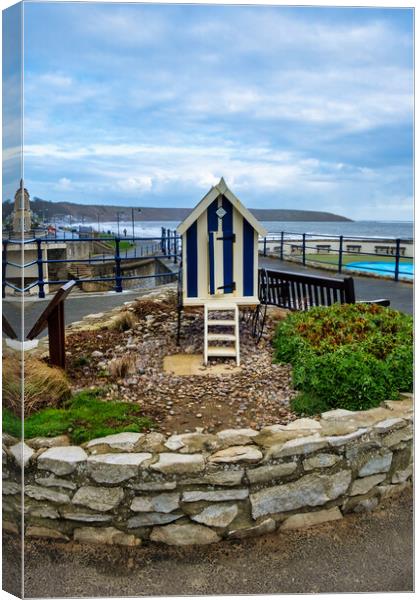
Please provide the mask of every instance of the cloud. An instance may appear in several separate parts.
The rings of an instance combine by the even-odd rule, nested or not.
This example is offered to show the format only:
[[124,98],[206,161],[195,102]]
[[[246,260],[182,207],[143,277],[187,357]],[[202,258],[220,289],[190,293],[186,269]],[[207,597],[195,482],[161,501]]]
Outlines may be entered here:
[[[157,204],[193,204],[221,175],[253,205],[278,205],[320,209],[335,206],[347,214],[375,210],[378,197],[394,212],[395,197],[412,197],[412,154],[411,141],[413,114],[412,24],[409,10],[326,9],[231,6],[47,4],[29,3],[25,12],[28,56],[25,73],[25,171],[34,193],[47,198],[59,193],[61,198],[120,203],[141,195]],[[40,44],[40,31],[46,43]]]
[[64,191],[70,190],[73,188],[71,180],[65,177],[61,177],[63,178],[60,178],[57,185],[56,184],[56,189],[61,190],[66,190]]

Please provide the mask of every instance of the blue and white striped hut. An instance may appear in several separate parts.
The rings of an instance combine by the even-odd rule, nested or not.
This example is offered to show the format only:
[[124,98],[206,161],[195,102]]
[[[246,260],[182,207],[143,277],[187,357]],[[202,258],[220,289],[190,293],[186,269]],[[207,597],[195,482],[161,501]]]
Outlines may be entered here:
[[219,183],[210,190],[177,229],[178,233],[182,236],[183,306],[205,306],[205,340],[204,361],[207,365],[207,356],[235,356],[239,365],[239,334],[236,326],[236,350],[230,352],[228,348],[208,348],[207,333],[209,340],[235,341],[233,335],[209,333],[207,323],[221,324],[218,320],[208,320],[208,310],[231,310],[235,312],[235,321],[238,322],[238,306],[251,306],[259,304],[258,293],[258,235],[265,236],[266,230],[229,189],[222,177]]
[[219,183],[210,190],[177,229],[182,238],[183,256],[183,305],[200,305],[213,299],[220,301],[224,299],[242,305],[252,305],[258,303],[258,235],[265,236],[266,230],[229,189],[222,177]]

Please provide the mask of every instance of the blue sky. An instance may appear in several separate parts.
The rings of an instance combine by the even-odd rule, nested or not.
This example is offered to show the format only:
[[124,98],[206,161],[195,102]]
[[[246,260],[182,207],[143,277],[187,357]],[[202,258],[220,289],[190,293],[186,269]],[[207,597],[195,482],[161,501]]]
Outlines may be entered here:
[[25,183],[31,194],[55,201],[64,200],[86,203],[161,206],[193,206],[223,174],[228,184],[247,206],[265,208],[296,208],[333,211],[357,219],[412,219],[413,60],[412,13],[409,9],[292,8],[280,7],[43,3],[29,2],[24,5],[25,39]]

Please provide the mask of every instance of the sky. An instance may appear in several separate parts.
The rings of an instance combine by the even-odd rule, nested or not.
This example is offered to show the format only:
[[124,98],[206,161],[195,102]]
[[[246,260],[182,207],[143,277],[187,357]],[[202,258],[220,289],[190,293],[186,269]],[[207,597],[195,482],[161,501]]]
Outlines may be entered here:
[[[24,182],[31,195],[54,201],[135,206],[194,206],[221,176],[246,206],[254,208],[288,208],[330,211],[356,219],[411,220],[413,203],[413,15],[411,9],[323,8],[248,6],[160,5],[27,2],[24,6]],[[3,191],[10,197],[13,184],[6,177]]]

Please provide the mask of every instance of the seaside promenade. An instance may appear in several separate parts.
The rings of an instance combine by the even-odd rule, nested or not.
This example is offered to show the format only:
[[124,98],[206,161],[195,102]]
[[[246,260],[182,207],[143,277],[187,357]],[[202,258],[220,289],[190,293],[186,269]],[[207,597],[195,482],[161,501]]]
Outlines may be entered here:
[[[401,282],[390,280],[365,276],[353,276],[355,283],[356,300],[372,300],[382,298],[388,298],[391,302],[391,307],[408,314],[413,314],[413,283]],[[78,321],[88,314],[104,312],[131,300],[142,293],[142,290],[128,290],[121,293],[108,292],[102,293],[81,293],[73,292],[66,301],[65,315],[66,325]],[[275,258],[259,256],[259,266],[282,271],[297,272],[322,276],[343,277],[342,275],[329,271],[307,267]],[[52,294],[43,301],[36,298],[29,298],[25,303],[25,337],[51,298]],[[21,303],[19,299],[8,298],[3,304],[3,312],[15,330],[19,331],[21,321],[20,317]]]

